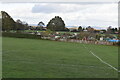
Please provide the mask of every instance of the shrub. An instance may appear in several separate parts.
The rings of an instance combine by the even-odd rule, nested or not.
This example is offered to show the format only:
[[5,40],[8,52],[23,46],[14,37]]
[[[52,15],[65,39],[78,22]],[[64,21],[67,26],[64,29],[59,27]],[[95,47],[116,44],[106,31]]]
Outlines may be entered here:
[[41,39],[41,36],[39,35],[31,34],[19,33],[13,33],[7,32],[3,32],[2,35],[4,37],[12,37],[19,38],[23,38],[36,39]]

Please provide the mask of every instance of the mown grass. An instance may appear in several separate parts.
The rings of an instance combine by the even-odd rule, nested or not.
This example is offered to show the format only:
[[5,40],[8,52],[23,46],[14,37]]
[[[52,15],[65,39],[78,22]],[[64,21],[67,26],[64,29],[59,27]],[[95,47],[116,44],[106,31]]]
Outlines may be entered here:
[[[90,54],[88,50],[86,50],[83,46],[83,44],[77,43],[58,42],[54,41],[43,40],[29,39],[13,38],[3,37],[3,78],[117,78],[118,74],[115,70],[108,66],[102,63],[95,57],[91,54]],[[85,46],[92,50],[94,53],[110,64],[117,68],[118,66],[117,55],[118,57],[117,51],[117,47],[114,46],[92,45],[85,44]]]

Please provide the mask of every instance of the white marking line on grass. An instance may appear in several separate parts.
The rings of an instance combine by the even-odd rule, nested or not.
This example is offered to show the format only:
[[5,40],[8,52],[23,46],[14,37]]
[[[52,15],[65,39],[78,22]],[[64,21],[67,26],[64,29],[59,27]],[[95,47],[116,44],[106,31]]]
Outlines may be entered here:
[[114,69],[115,71],[120,72],[119,70],[108,63],[104,61],[99,57],[96,55],[91,51],[83,44],[84,47],[94,56],[98,59],[103,63]]

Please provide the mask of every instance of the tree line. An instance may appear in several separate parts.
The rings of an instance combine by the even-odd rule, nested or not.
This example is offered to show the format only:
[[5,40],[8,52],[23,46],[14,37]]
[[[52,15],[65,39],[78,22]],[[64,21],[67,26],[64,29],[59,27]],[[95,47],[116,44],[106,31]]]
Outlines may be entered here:
[[[42,21],[38,23],[37,27],[33,28],[32,26],[28,26],[28,23],[24,21],[22,21],[19,19],[15,21],[13,19],[7,12],[3,11],[1,11],[2,17],[2,31],[8,31],[13,30],[17,31],[28,30],[28,29],[33,30],[44,30],[45,25]],[[46,28],[52,31],[70,31],[66,26],[65,28],[65,24],[64,21],[61,17],[57,16],[56,16],[50,20],[46,26]],[[77,30],[75,29],[71,30],[74,32],[84,32],[82,31],[87,30],[87,32],[89,32],[93,33],[94,31],[94,33],[99,32],[90,26],[89,26],[86,28],[81,27],[83,26],[79,26]],[[108,34],[117,32],[119,30],[116,28],[112,28],[110,25],[107,30],[102,29],[104,30],[100,30],[104,32],[102,33],[108,33]]]
[[[2,30],[5,31],[15,30],[18,31],[22,30],[33,29],[30,25],[29,27],[28,24],[26,22],[22,21],[19,19],[15,21],[13,19],[7,12],[3,11],[1,11],[2,17]],[[68,30],[65,28],[65,24],[61,17],[57,16],[54,17],[56,18],[52,18],[48,23],[46,27],[46,28],[51,30],[54,31],[61,31]],[[43,21],[39,22],[37,27],[34,29],[38,30],[42,30],[44,25],[46,25],[42,22]]]

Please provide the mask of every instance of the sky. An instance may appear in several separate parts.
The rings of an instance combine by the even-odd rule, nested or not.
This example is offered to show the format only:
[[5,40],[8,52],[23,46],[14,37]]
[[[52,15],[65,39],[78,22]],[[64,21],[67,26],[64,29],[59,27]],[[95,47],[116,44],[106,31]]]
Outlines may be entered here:
[[28,23],[29,24],[36,24],[36,25],[41,21],[45,23],[47,26],[47,24],[50,20],[56,16],[60,16],[64,21],[67,27],[68,26],[90,26],[102,28],[106,28],[110,26],[114,27],[118,27],[118,3],[112,3],[114,2],[108,3],[101,3],[97,2],[95,3],[91,2],[86,2],[84,3],[0,3],[0,11],[5,11],[16,21],[18,19],[19,19]]

